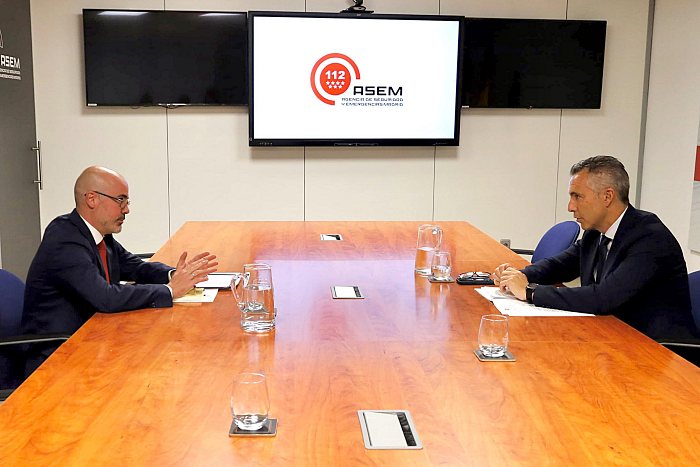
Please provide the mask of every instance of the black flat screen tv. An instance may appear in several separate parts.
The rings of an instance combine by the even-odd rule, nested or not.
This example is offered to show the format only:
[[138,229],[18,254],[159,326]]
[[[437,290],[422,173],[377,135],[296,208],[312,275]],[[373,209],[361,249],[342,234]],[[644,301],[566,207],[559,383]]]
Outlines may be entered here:
[[249,145],[254,146],[375,146],[459,145],[460,87],[460,36],[463,17],[441,16],[267,12],[249,12],[250,80]]
[[86,99],[87,105],[132,106],[177,105],[247,105],[247,13],[228,12],[105,10],[85,9],[83,13]]
[[463,70],[462,106],[474,107],[515,108],[565,108],[600,109],[601,101],[606,30],[606,21],[476,18],[465,18]]

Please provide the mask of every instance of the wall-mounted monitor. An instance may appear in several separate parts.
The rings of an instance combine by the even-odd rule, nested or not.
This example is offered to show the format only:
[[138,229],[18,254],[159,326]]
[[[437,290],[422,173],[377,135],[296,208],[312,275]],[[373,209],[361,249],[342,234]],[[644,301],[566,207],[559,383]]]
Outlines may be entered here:
[[464,36],[462,105],[470,107],[519,108],[567,108],[598,109],[601,105],[606,28],[606,21],[476,18],[466,18]]
[[83,14],[86,98],[87,106],[104,105],[119,106],[186,105],[247,105],[247,13],[228,12],[155,11],[135,10],[107,10],[85,9]]
[[460,35],[463,18],[446,16],[249,12],[250,76],[249,144],[254,146],[437,145],[459,145],[460,87]]

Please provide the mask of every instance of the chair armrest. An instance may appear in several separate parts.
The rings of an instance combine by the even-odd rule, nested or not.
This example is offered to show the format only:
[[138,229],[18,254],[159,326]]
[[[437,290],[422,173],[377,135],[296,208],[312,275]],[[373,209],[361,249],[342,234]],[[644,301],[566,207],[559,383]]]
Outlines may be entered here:
[[534,254],[534,250],[526,249],[521,249],[511,248],[511,252],[512,251],[517,254],[528,255],[532,255]]
[[71,336],[63,334],[48,334],[46,335],[29,335],[11,336],[3,338],[0,338],[0,346],[7,346],[25,344],[49,342],[60,342],[65,341]]
[[697,340],[687,339],[680,339],[677,341],[671,342],[659,341],[659,343],[673,352],[697,366],[700,366],[700,342]]
[[661,345],[668,346],[674,346],[690,348],[696,348],[700,349],[700,342],[696,339],[680,339],[673,341],[658,341]]
[[[14,346],[21,347],[29,344],[55,342],[63,342],[69,339],[70,335],[60,334],[48,334],[46,335],[21,335],[4,337],[0,338],[0,348]],[[5,401],[12,393],[15,389],[0,389],[0,402]]]
[[0,389],[0,402],[2,402],[6,400],[12,393],[15,390],[13,389]]

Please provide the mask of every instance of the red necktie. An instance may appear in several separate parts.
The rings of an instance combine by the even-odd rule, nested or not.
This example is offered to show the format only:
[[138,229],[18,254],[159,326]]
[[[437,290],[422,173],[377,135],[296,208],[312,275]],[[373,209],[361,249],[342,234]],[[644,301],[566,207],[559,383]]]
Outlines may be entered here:
[[110,283],[110,279],[108,266],[107,261],[107,251],[104,239],[99,243],[98,242],[97,246],[102,262],[107,282]]

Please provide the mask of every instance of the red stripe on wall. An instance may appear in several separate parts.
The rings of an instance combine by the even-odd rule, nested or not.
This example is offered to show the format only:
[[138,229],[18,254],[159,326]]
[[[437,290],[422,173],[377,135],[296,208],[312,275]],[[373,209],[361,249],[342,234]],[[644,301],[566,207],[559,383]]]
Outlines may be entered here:
[[700,181],[700,146],[696,146],[696,157],[695,166],[694,181]]

